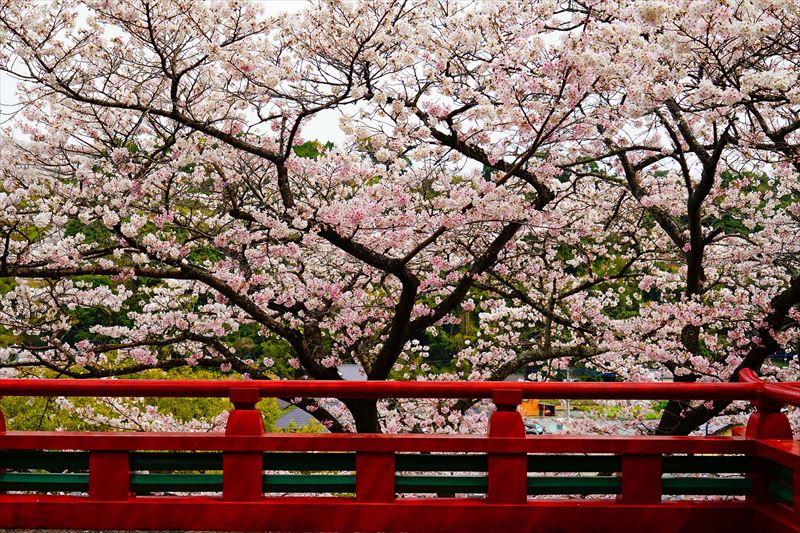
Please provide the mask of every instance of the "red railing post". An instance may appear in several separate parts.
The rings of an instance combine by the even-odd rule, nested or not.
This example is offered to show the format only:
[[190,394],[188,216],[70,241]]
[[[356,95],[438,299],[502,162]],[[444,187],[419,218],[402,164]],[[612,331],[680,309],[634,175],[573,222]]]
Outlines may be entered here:
[[791,427],[787,415],[781,411],[784,406],[781,402],[771,399],[763,392],[758,392],[756,401],[751,402],[756,410],[749,416],[745,431],[745,436],[749,438],[758,439],[793,439]]
[[621,479],[622,489],[617,498],[618,503],[625,504],[657,504],[661,502],[662,492],[662,456],[658,454],[624,454],[622,458]]
[[395,500],[395,457],[393,452],[356,452],[356,500],[360,502],[386,503]]
[[126,500],[131,496],[130,483],[130,471],[129,454],[127,450],[91,450],[89,456],[89,496],[91,500],[110,501]]
[[[263,454],[259,451],[224,451],[223,456],[223,501],[256,501],[263,498]],[[260,436],[264,434],[264,425],[263,416],[256,408],[256,404],[260,399],[260,392],[256,389],[243,387],[230,389],[230,401],[235,405],[230,414],[226,426],[226,435],[233,436]]]
[[[0,408],[0,434],[7,432],[6,431],[6,425],[4,415],[2,411],[2,408]],[[0,468],[0,474],[4,474],[7,470],[3,468]],[[0,401],[3,397],[4,396],[0,396]],[[0,491],[0,495],[4,492]]]
[[[527,453],[491,452],[488,456],[488,489],[487,498],[490,503],[525,503],[527,499]],[[522,391],[514,389],[494,390],[492,400],[496,407],[496,411],[490,417],[488,432],[489,437],[505,437],[526,438],[522,417],[517,410],[522,400]]]
[[792,484],[793,500],[792,504],[793,512],[793,517],[795,525],[800,525],[800,471],[794,470],[792,474]]
[[[769,397],[762,391],[757,393],[757,399],[751,402],[756,409],[748,418],[744,436],[751,439],[792,439],[793,437],[788,417],[782,412],[783,404]],[[772,475],[767,466],[767,461],[759,457],[754,457],[751,475],[753,487],[752,498],[756,505],[772,502],[772,498],[769,494],[769,485],[771,481]],[[799,488],[795,482],[794,487]]]

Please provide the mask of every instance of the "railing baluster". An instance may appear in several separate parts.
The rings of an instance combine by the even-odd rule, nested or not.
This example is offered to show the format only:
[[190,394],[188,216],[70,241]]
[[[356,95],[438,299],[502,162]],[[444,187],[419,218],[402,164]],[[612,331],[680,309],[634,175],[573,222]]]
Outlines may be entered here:
[[793,435],[788,418],[782,411],[784,404],[770,398],[763,392],[758,392],[756,400],[751,402],[756,410],[748,418],[745,433],[745,437],[756,439],[792,439]]
[[[155,396],[229,396],[234,405],[224,434],[103,434],[7,431],[0,412],[0,444],[2,464],[12,471],[0,479],[0,527],[90,529],[243,529],[320,530],[357,531],[438,529],[488,531],[499,528],[576,531],[656,530],[668,533],[685,530],[733,531],[761,524],[764,531],[790,531],[800,523],[800,446],[793,440],[781,404],[800,405],[799,384],[780,386],[754,381],[747,384],[594,384],[369,382],[357,389],[349,382],[228,382],[204,388],[206,382],[126,383],[111,396],[140,392]],[[754,401],[757,409],[743,437],[589,437],[559,436],[527,437],[518,407],[523,397],[587,397],[590,392],[603,398],[634,397],[725,398]],[[418,435],[264,435],[263,419],[256,406],[262,395],[273,397],[279,390],[288,395],[348,397],[443,397],[492,398],[496,406],[486,436]],[[664,489],[661,471],[692,472],[674,467],[679,463],[663,456],[688,453],[754,456],[752,479],[755,494],[748,501],[662,502],[662,494],[744,494],[751,484],[746,480],[670,480]],[[149,492],[219,491],[219,475],[159,476],[138,479],[130,475],[131,468],[148,468],[130,460],[131,450],[222,451],[222,498],[188,499],[169,495],[135,498],[135,486]],[[621,471],[620,479],[538,478],[528,488],[528,454],[576,454],[615,454],[612,462],[592,463],[591,471]],[[411,469],[426,470],[427,461],[407,461],[404,455],[442,452],[480,454],[480,463],[436,462],[435,469],[488,470],[488,478],[455,478],[443,481],[396,474]],[[301,470],[356,470],[355,490],[350,477],[279,476],[270,490],[325,492],[355,491],[355,498],[314,497],[281,499],[263,497],[263,468]],[[107,381],[96,382],[97,391],[80,380],[0,381],[0,393],[43,396],[109,393]],[[219,468],[220,451],[191,462],[185,455],[163,462],[164,455],[156,453],[150,463],[155,470]],[[35,450],[89,449],[89,498],[65,498],[57,493],[86,490],[86,476],[54,472],[86,470],[86,456],[58,458],[56,453]],[[396,499],[396,490],[411,490],[445,495],[487,490],[486,500]],[[265,450],[273,457],[283,452],[350,452],[344,460],[304,462],[298,458],[263,459]],[[587,494],[592,502],[560,500],[527,502],[528,491],[539,494]],[[596,499],[591,495],[617,492],[621,488],[617,501]],[[728,472],[727,462],[708,472]],[[52,473],[28,472],[32,468]]]
[[623,454],[622,459],[621,475],[622,489],[617,501],[622,504],[657,504],[661,502],[662,492],[662,456],[658,454]]
[[[0,407],[0,434],[2,434],[6,432],[6,425],[4,415],[1,406]],[[0,475],[6,473],[6,469],[2,468],[0,468]],[[4,494],[4,491],[0,490],[0,494]],[[4,396],[0,396],[0,401],[3,397]]]
[[[256,501],[263,498],[263,454],[259,451],[224,451],[223,456],[223,500],[228,501]],[[235,405],[230,414],[226,426],[226,435],[233,436],[260,436],[264,434],[264,424],[263,417],[255,406],[260,399],[260,393],[257,389],[247,388],[232,388],[230,392],[230,401]]]
[[127,500],[131,496],[130,483],[130,471],[129,454],[127,450],[91,450],[89,456],[89,497],[94,500],[107,501]]
[[362,502],[379,502],[383,503],[392,502],[395,497],[395,457],[393,452],[356,452],[356,500]]
[[[744,436],[751,439],[792,439],[793,437],[787,415],[782,412],[783,404],[770,398],[761,391],[757,393],[757,399],[751,402],[755,410],[748,418]],[[755,504],[759,505],[772,502],[772,498],[769,493],[769,487],[772,476],[764,459],[756,457],[753,462],[753,469],[750,475],[752,480],[753,486],[752,498]]]
[[[523,453],[492,452],[488,456],[488,489],[487,500],[492,503],[525,503],[527,499],[527,454]],[[512,437],[525,438],[525,430],[523,420],[517,409],[522,399],[522,390],[494,390],[492,398],[497,410],[490,417],[488,434],[490,438],[495,437]]]

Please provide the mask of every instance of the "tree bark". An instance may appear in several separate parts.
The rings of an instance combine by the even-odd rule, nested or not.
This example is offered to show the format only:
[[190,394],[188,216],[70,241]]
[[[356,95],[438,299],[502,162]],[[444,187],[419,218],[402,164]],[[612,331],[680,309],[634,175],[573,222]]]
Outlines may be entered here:
[[382,433],[377,410],[377,399],[351,399],[341,399],[351,413],[355,421],[356,429],[357,433]]

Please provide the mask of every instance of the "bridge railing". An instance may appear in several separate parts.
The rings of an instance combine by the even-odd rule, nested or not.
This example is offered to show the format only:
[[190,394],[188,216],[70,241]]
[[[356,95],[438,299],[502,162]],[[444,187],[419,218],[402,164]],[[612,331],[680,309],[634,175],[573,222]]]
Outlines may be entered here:
[[[0,419],[0,527],[48,528],[185,529],[308,531],[487,531],[499,528],[576,531],[738,531],[798,531],[800,454],[781,406],[800,404],[797,386],[763,383],[753,373],[743,372],[741,383],[692,384],[662,383],[358,382],[282,381],[0,380],[0,395],[126,397],[228,397],[234,405],[224,433],[28,432],[6,431]],[[527,436],[517,409],[523,398],[745,400],[756,406],[743,436],[721,437],[652,436]],[[485,435],[266,434],[256,403],[266,397],[407,398],[488,398],[495,406]]]

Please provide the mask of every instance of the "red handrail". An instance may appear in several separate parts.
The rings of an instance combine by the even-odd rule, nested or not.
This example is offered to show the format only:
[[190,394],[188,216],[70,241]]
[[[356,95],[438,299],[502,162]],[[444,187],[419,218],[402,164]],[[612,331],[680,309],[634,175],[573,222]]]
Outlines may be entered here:
[[780,383],[764,382],[752,369],[746,368],[739,371],[739,378],[742,383],[760,386],[760,393],[769,399],[783,404],[795,406],[800,406],[800,390],[797,383]]
[[[0,396],[189,397],[229,397],[233,404],[224,433],[25,432],[4,430],[0,411],[0,455],[23,456],[29,450],[82,450],[89,455],[87,472],[66,474],[89,477],[85,495],[0,493],[0,527],[99,529],[221,529],[307,531],[487,531],[499,528],[557,531],[631,531],[673,533],[744,530],[778,532],[800,531],[800,496],[790,505],[779,503],[771,493],[772,467],[788,469],[793,479],[800,480],[800,445],[796,446],[782,405],[800,405],[800,384],[765,383],[750,370],[743,370],[737,383],[598,383],[321,381],[0,379]],[[490,398],[496,406],[484,435],[440,435],[264,434],[263,417],[254,405],[262,397],[408,398]],[[631,436],[526,436],[518,406],[523,398],[745,400],[755,405],[744,436],[720,437]],[[617,499],[528,501],[530,463],[542,454],[579,454],[609,454],[619,457]],[[746,471],[753,486],[746,501],[668,501],[663,498],[665,457],[677,454],[742,455],[756,459]],[[349,452],[354,454],[354,496],[270,496],[264,472],[275,452],[320,452]],[[222,455],[221,488],[214,484],[217,496],[139,495],[133,458],[143,450],[170,451],[216,451]],[[398,480],[410,480],[406,471],[398,471],[398,458],[431,453],[470,453],[487,455],[482,496],[422,498],[397,497]],[[17,480],[35,473],[0,474]]]
[[324,397],[347,398],[491,398],[497,391],[520,391],[523,398],[586,399],[638,399],[755,400],[764,385],[760,383],[636,383],[490,382],[410,381],[293,381],[289,380],[263,381],[228,380],[100,380],[96,379],[76,380],[48,379],[1,379],[0,384],[0,395],[13,396],[94,396],[113,397],[136,396],[169,397],[226,397],[234,390],[258,391],[260,397]]

